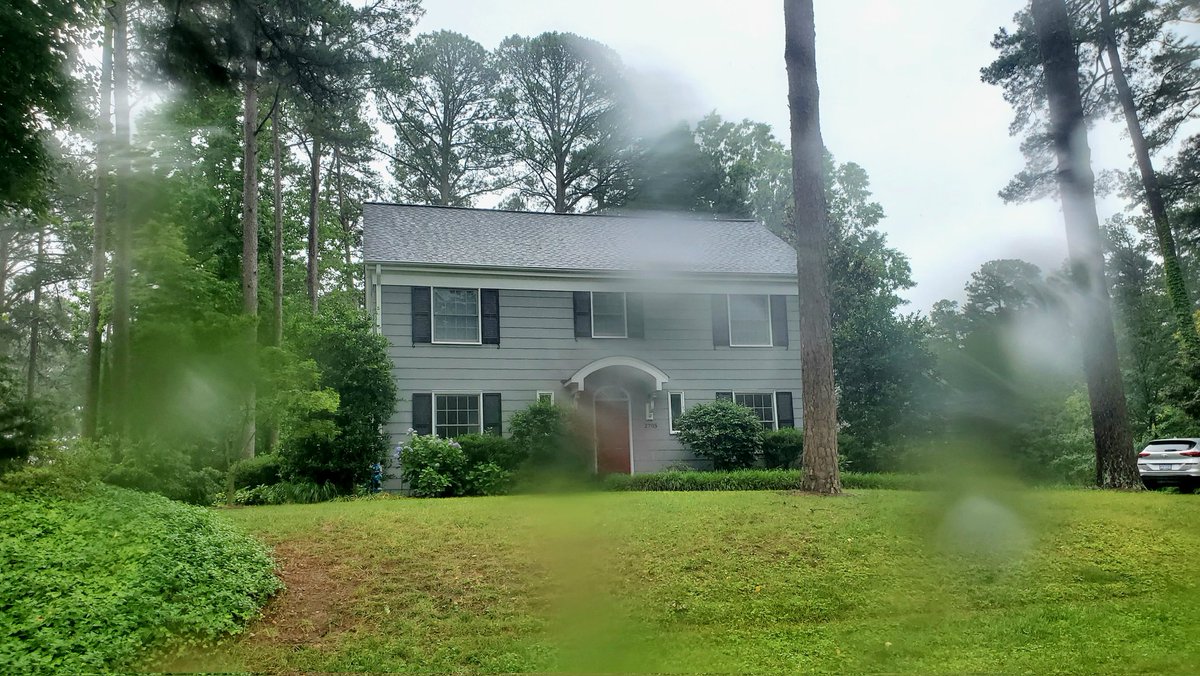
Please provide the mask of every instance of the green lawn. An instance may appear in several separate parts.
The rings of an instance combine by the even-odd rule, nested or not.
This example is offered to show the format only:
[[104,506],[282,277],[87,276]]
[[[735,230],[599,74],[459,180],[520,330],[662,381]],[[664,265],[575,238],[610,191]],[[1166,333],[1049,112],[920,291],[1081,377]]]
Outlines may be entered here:
[[669,671],[1162,672],[1196,672],[1200,667],[1200,594],[1195,571],[1200,548],[1200,496],[1041,490],[980,497],[865,489],[839,499],[777,493],[618,493],[439,500],[400,499],[230,510],[226,514],[275,547],[288,587],[249,633],[207,654],[177,657],[159,665],[172,668],[345,671]]

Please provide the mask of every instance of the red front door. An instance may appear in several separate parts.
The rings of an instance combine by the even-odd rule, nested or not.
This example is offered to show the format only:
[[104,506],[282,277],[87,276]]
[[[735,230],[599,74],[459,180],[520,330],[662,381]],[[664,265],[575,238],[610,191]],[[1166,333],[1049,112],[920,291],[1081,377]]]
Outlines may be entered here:
[[624,400],[612,401],[596,400],[595,405],[596,439],[596,459],[598,474],[617,473],[631,473],[629,401]]

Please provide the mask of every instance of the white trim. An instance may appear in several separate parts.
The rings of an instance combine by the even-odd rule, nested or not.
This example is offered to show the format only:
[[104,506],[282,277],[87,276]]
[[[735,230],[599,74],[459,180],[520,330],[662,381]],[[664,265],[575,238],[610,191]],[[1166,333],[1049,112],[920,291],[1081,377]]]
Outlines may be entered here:
[[[481,287],[474,287],[430,286],[430,316],[431,344],[460,345],[482,345],[482,328]],[[476,312],[477,339],[473,341],[453,340],[437,340],[436,335],[436,317],[434,295],[438,288],[450,290],[474,290],[476,295],[477,314]]]
[[591,290],[589,297],[589,305],[591,332],[591,337],[598,339],[623,339],[628,338],[628,319],[627,296],[626,292],[599,292],[607,294],[620,294],[622,299],[623,307],[623,331],[621,335],[596,335],[594,314],[595,302],[594,296],[597,292]]
[[541,401],[543,395],[548,395],[549,398],[549,402],[552,406],[554,404],[555,394],[553,391],[537,391],[535,398],[535,403]]
[[663,371],[645,361],[633,357],[621,356],[611,356],[595,360],[581,368],[563,383],[569,387],[574,385],[578,391],[583,391],[586,377],[602,369],[614,366],[625,366],[640,370],[654,378],[656,382],[655,390],[660,392],[669,378]]
[[684,391],[673,391],[668,393],[668,427],[669,435],[675,435],[680,432],[675,428],[675,419],[671,402],[672,395],[678,394],[681,402],[680,411],[681,416],[685,411],[686,399]]
[[385,285],[501,288],[517,290],[556,291],[635,291],[657,293],[727,294],[732,291],[753,294],[796,295],[797,278],[794,274],[750,273],[677,273],[665,270],[633,271],[555,269],[394,263],[369,261],[382,267]]
[[[771,309],[770,294],[726,294],[727,308],[727,318],[730,340],[730,347],[774,347],[773,339],[774,335],[773,319]],[[768,333],[766,343],[754,344],[737,344],[733,342],[732,319],[731,299],[733,295],[748,296],[762,296],[766,298],[767,320]]]
[[377,263],[375,267],[374,284],[374,295],[375,325],[377,333],[383,334],[382,323],[382,266]]
[[[628,392],[624,388],[613,385],[605,385],[592,397],[593,411],[593,472],[598,474],[598,422],[595,409],[597,401],[625,401],[627,410],[627,423],[629,438],[629,475],[635,474],[633,434],[632,399]],[[617,390],[624,398],[609,399],[598,396],[606,390]]]
[[[770,391],[744,391],[740,394],[754,395],[769,394],[771,398],[773,420],[772,421],[772,430],[779,430],[778,413],[776,391],[772,390]],[[731,391],[732,402],[737,403],[738,391]]]
[[483,418],[484,416],[482,398],[484,392],[456,391],[433,391],[431,394],[431,418],[432,434],[438,437],[437,400],[437,396],[473,396],[477,398],[479,415],[479,428],[478,433],[483,435]]

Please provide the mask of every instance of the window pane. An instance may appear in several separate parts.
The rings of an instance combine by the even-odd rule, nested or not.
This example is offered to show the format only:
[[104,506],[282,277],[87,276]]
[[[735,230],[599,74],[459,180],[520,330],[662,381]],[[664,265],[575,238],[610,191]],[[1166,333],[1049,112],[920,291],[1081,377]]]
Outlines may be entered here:
[[437,341],[464,342],[479,342],[478,291],[474,289],[460,289],[434,288],[432,304],[433,318],[433,338]]
[[752,409],[762,422],[765,429],[770,430],[774,429],[774,416],[773,393],[737,393],[735,396],[735,402]]
[[677,392],[673,392],[669,394],[670,400],[670,431],[674,432],[678,431],[677,422],[683,412],[683,393]]
[[478,395],[437,395],[435,410],[435,427],[437,435],[446,438],[450,438],[481,431],[480,418],[480,404]]
[[763,295],[729,295],[730,334],[731,345],[771,345],[771,332],[768,296]]
[[537,398],[538,402],[544,403],[553,404],[554,396],[552,392],[537,392]]
[[606,293],[596,292],[592,294],[593,337],[626,337],[625,293]]

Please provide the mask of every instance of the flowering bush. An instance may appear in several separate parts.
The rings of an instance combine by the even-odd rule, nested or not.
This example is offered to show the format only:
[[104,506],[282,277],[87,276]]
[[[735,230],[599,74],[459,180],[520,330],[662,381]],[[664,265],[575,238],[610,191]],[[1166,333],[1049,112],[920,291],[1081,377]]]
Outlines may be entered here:
[[434,435],[423,435],[412,433],[408,442],[401,448],[400,455],[403,477],[409,484],[413,495],[419,497],[444,497],[462,494],[467,471],[467,458],[458,441],[443,439]]

